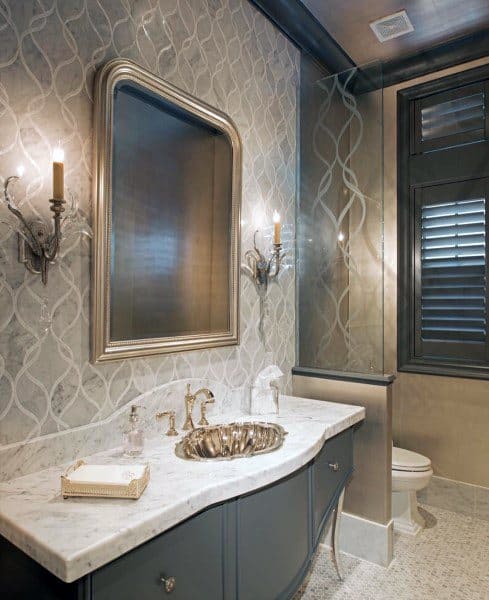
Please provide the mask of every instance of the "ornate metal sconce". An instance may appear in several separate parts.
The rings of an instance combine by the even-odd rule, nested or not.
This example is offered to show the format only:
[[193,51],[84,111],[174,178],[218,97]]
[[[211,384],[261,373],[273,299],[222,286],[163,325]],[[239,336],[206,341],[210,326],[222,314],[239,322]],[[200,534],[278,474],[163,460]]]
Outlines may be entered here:
[[20,210],[13,205],[9,187],[12,183],[19,179],[19,176],[11,176],[6,179],[4,186],[4,197],[7,207],[14,216],[19,220],[21,229],[18,233],[19,239],[19,261],[25,264],[26,268],[33,273],[40,273],[43,284],[47,284],[49,263],[53,262],[58,254],[61,235],[61,215],[64,210],[65,201],[61,199],[50,199],[51,209],[54,214],[54,231],[51,235],[46,224],[38,220],[29,222],[25,219]]
[[[54,225],[52,231],[44,221],[38,219],[32,220],[27,220],[19,209],[15,206],[11,192],[11,185],[21,178],[21,174],[8,177],[5,181],[3,193],[6,205],[11,214],[16,217],[17,222],[13,224],[9,222],[6,223],[18,234],[19,262],[23,263],[30,272],[41,275],[42,283],[47,285],[49,264],[54,262],[59,253],[61,240],[63,236],[64,224],[68,223],[75,224],[79,219],[76,203],[73,196],[67,216],[62,219],[62,214],[65,210],[65,199],[50,199],[50,209],[53,213]],[[83,218],[83,223],[78,223],[78,231],[91,237],[91,230],[87,222]]]
[[61,215],[64,210],[65,199],[50,199],[51,206],[50,210],[54,212],[54,232],[50,234],[46,224],[38,220],[28,222],[22,214],[20,210],[13,205],[12,197],[9,190],[9,186],[20,178],[19,176],[11,176],[6,179],[4,186],[4,199],[9,210],[19,221],[21,227],[17,230],[19,246],[19,261],[23,263],[30,272],[40,274],[44,285],[48,283],[48,264],[53,262],[58,254],[61,237]]
[[245,253],[246,264],[242,264],[242,269],[251,277],[258,289],[266,290],[269,282],[277,277],[280,271],[282,263],[285,253],[282,253],[282,243],[273,243],[272,249],[268,260],[258,248],[256,241],[257,230],[254,234],[253,242],[254,248]]

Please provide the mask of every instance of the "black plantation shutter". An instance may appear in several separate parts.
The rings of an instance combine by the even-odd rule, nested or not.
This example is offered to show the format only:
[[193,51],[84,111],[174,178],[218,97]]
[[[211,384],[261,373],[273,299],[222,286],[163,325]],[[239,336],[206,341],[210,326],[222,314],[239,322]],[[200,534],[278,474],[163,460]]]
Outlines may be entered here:
[[423,340],[456,342],[461,341],[486,342],[486,281],[485,198],[440,204],[427,204],[421,208],[422,227],[421,254],[421,336]]
[[417,221],[415,247],[415,253],[418,272],[415,296],[416,332],[416,356],[455,357],[464,362],[484,360],[486,353],[487,331],[487,306],[486,207],[487,180],[470,180],[465,182],[425,187],[417,192],[415,217]]
[[399,369],[407,371],[489,377],[488,298],[489,111],[489,66],[434,81],[399,92],[399,185],[398,194],[399,228],[398,361]]

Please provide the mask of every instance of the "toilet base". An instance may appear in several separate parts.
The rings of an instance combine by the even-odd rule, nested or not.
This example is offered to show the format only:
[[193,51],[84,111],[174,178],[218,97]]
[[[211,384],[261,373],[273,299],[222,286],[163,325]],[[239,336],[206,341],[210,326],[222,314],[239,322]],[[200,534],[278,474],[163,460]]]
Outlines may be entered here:
[[394,531],[401,534],[405,534],[415,536],[425,527],[425,521],[420,514],[418,509],[417,496],[415,491],[404,491],[400,492],[392,492],[392,511],[394,527]]

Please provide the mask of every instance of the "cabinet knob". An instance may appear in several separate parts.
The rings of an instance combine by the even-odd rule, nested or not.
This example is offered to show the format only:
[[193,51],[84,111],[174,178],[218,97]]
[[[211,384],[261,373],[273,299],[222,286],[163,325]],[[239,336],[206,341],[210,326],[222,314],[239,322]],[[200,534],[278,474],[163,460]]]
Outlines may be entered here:
[[330,469],[336,472],[339,471],[340,467],[337,461],[333,463],[329,463],[328,465]]
[[165,592],[167,593],[171,593],[175,590],[176,584],[176,578],[171,576],[172,577],[161,577],[160,581],[164,586]]

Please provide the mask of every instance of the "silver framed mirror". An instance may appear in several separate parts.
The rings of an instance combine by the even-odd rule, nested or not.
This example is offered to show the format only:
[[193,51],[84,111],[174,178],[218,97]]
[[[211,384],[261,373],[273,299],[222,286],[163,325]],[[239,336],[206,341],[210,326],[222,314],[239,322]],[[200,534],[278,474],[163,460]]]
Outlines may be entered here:
[[91,343],[92,362],[100,362],[172,352],[239,344],[239,246],[242,150],[238,131],[229,117],[129,61],[116,59],[103,66],[96,76],[94,116],[94,174]]

